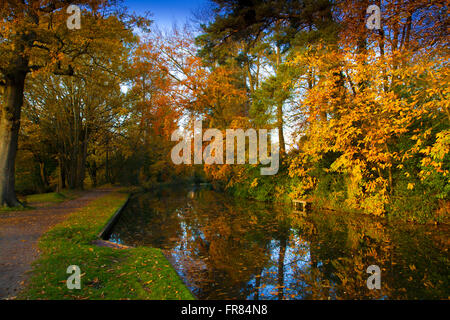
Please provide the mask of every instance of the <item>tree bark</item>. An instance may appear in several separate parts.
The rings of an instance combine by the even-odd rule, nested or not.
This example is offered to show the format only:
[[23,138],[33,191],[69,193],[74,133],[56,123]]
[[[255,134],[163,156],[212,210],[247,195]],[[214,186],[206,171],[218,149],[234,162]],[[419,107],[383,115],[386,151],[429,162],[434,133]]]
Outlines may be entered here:
[[5,89],[4,94],[5,98],[4,105],[1,110],[0,123],[0,206],[5,206],[12,207],[22,205],[17,199],[15,192],[15,161],[18,145],[18,140],[20,125],[20,116],[23,103],[23,97],[26,72],[18,71],[5,78]]
[[106,152],[105,169],[105,177],[106,183],[111,183],[111,178],[109,166],[109,138],[107,135],[106,142]]
[[[285,101],[279,101],[276,106],[277,110],[277,123],[279,138],[280,151],[280,155],[282,158],[285,154],[285,143],[283,125],[284,125],[283,116],[283,102]],[[276,71],[278,75],[280,64],[281,66],[281,51],[280,46],[276,45]]]
[[83,190],[84,188],[84,181],[86,172],[86,169],[87,147],[88,142],[87,139],[87,135],[86,133],[85,140],[81,144],[81,148],[79,155],[78,169],[77,176],[77,188]]
[[285,145],[284,132],[283,127],[284,123],[283,118],[283,103],[281,102],[277,104],[277,123],[279,139],[280,151],[280,155],[283,156],[285,155],[285,149],[286,151]]
[[88,169],[89,174],[92,182],[92,186],[95,187],[97,187],[98,182],[97,181],[97,165],[95,161],[92,162],[94,163],[89,164]]
[[39,162],[40,174],[41,181],[44,191],[45,192],[46,192],[49,186],[49,184],[47,176],[45,170],[45,163],[43,162]]
[[66,178],[64,162],[63,163],[62,157],[60,157],[58,158],[59,170],[59,175],[58,190],[59,192],[66,188]]

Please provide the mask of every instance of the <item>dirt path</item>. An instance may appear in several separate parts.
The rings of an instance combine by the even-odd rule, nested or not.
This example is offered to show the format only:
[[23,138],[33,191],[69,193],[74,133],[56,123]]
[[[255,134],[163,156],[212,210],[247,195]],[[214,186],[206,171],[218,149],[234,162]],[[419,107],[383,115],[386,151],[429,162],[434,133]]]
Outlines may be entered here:
[[27,273],[31,268],[31,263],[39,256],[39,251],[37,247],[38,239],[48,230],[56,224],[62,221],[71,213],[85,206],[91,201],[105,195],[114,189],[98,189],[91,191],[86,191],[83,195],[76,199],[67,201],[53,206],[26,211],[16,211],[0,213],[0,299],[11,299],[15,297],[22,287],[27,277]]

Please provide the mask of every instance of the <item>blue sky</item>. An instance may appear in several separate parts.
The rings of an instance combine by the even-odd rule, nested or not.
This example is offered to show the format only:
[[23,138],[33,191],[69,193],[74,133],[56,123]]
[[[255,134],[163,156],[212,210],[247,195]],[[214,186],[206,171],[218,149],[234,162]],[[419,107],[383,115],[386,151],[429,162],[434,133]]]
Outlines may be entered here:
[[183,25],[189,18],[192,18],[192,11],[195,11],[207,4],[208,0],[169,0],[165,1],[157,0],[125,0],[123,4],[128,7],[130,12],[143,13],[148,10],[154,15],[150,18],[160,27],[164,28],[170,28],[176,21],[179,25]]

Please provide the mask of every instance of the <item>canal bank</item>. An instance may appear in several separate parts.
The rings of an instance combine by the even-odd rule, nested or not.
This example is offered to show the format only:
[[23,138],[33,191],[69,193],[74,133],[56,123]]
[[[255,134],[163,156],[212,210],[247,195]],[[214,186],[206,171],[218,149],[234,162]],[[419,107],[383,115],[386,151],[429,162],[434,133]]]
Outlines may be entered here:
[[[192,296],[170,265],[159,248],[138,248],[119,250],[113,248],[96,246],[92,242],[98,239],[99,233],[114,213],[127,201],[128,193],[113,192],[90,203],[72,214],[63,222],[54,227],[41,238],[39,242],[41,256],[33,265],[30,281],[24,291],[19,295],[17,299],[114,299],[158,299],[164,300],[192,299]],[[66,282],[69,276],[67,269],[71,264],[79,267],[81,271],[81,289],[68,289]]]
[[[434,299],[440,299],[449,297],[448,271],[449,267],[447,230],[443,228],[400,223],[390,223],[385,219],[355,214],[312,210],[307,216],[297,214],[287,207],[269,203],[234,198],[224,194],[201,188],[193,189],[173,189],[138,195],[129,203],[113,228],[110,241],[133,246],[160,248],[193,293],[200,299]],[[368,276],[366,269],[372,265],[379,265],[383,281],[382,290],[368,290],[366,283]]]

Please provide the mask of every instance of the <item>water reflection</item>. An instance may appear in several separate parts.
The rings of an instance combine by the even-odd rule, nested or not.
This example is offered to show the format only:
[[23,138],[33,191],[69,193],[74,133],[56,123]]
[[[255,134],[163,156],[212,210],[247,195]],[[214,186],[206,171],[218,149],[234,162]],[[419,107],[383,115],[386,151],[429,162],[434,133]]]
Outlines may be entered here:
[[[384,221],[366,217],[320,212],[315,212],[303,217],[282,206],[235,199],[213,191],[200,189],[185,191],[161,191],[156,194],[143,194],[134,198],[120,217],[111,236],[111,240],[130,245],[150,246],[162,248],[180,275],[199,299],[317,299],[394,298],[447,299],[449,295],[449,279],[448,230],[441,227],[431,231],[429,227],[396,224],[395,228]],[[369,290],[366,286],[366,268],[374,263],[382,268],[382,290]]]

